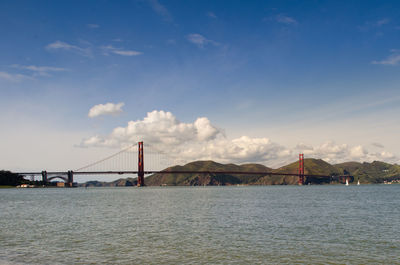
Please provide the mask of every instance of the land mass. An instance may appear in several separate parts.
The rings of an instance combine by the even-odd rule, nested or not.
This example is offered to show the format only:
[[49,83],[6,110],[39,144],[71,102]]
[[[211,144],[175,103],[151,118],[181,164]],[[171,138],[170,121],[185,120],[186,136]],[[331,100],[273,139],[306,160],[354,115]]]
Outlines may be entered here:
[[[206,173],[202,174],[176,173],[157,173],[145,178],[145,186],[192,186],[215,185],[293,185],[297,184],[298,176],[261,175],[229,174],[218,174]],[[347,175],[352,176],[350,182],[359,180],[361,184],[382,183],[400,179],[400,166],[396,164],[391,164],[383,162],[377,161],[370,163],[349,162],[337,164],[330,164],[320,159],[314,159],[310,158],[304,160],[305,170],[305,175],[319,175],[332,176]],[[298,174],[298,162],[294,162],[277,169],[272,169],[260,164],[244,164],[240,165],[230,164],[222,164],[211,161],[195,161],[182,166],[173,166],[162,171],[224,171],[247,172],[251,171],[256,172],[268,172],[290,174]],[[86,187],[135,186],[137,182],[136,178],[122,178],[111,182],[89,181],[78,186]],[[306,181],[312,184],[319,184],[340,183],[339,178],[331,182],[327,178],[309,177]]]
[[[201,174],[179,173],[162,173],[162,172],[145,177],[145,186],[192,186],[215,185],[293,185],[297,184],[298,176],[282,175],[264,175],[228,174],[219,174],[205,173]],[[396,164],[391,164],[383,162],[377,161],[370,163],[348,162],[337,164],[330,164],[320,159],[309,158],[304,160],[305,171],[305,175],[316,175],[333,176],[346,175],[351,176],[350,181],[359,181],[363,184],[400,182],[400,166]],[[298,162],[294,162],[276,169],[270,168],[260,164],[244,164],[240,165],[230,164],[222,164],[211,161],[195,161],[182,166],[175,166],[164,169],[163,171],[201,171],[205,172],[209,171],[252,172],[269,172],[287,174],[298,174]],[[29,184],[37,186],[41,185],[40,181],[33,182],[25,179],[20,175],[7,171],[0,171],[0,186],[15,186],[23,184]],[[82,187],[104,187],[127,186],[136,186],[137,182],[136,178],[128,177],[109,182],[89,181],[78,185]],[[307,177],[306,182],[313,184],[320,184],[339,183],[344,181],[342,180],[333,178],[333,183],[330,178]]]

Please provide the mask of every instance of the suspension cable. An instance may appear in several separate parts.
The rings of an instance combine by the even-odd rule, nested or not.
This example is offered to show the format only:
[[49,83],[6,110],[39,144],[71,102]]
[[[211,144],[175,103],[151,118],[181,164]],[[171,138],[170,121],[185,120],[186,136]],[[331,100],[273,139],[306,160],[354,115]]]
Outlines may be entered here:
[[137,145],[135,144],[134,144],[130,146],[124,149],[123,149],[116,153],[105,158],[98,161],[94,162],[90,164],[75,170],[75,171],[79,171],[96,165],[101,163],[118,155],[130,149],[135,146]]

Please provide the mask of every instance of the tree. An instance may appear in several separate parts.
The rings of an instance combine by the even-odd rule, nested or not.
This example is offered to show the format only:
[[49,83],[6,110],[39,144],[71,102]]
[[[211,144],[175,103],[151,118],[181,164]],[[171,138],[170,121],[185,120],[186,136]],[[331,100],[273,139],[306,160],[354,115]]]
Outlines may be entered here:
[[0,185],[15,186],[22,184],[25,181],[22,175],[20,175],[7,171],[1,170],[0,173]]

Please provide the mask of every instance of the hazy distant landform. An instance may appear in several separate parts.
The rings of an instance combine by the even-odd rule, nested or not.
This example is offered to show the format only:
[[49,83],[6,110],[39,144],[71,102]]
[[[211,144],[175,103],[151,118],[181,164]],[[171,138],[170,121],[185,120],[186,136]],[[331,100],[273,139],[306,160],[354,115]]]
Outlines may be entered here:
[[[145,184],[148,186],[192,186],[215,185],[293,185],[297,184],[297,176],[264,176],[228,175],[200,174],[165,174],[159,173],[145,178]],[[380,183],[393,180],[400,179],[400,166],[396,164],[391,164],[383,162],[377,161],[370,163],[348,162],[332,165],[320,159],[311,159],[305,159],[305,174],[316,175],[343,175],[348,174],[354,177],[354,180],[360,180],[360,182],[365,184]],[[165,169],[165,171],[232,171],[265,171],[281,173],[298,173],[298,161],[276,169],[272,169],[260,164],[245,164],[241,165],[229,164],[222,164],[211,161],[195,161],[182,166],[175,166]],[[136,183],[136,178],[122,178],[111,182],[89,181],[79,185],[85,187],[102,187],[125,186],[134,186]],[[320,180],[314,179],[310,183],[321,184]]]

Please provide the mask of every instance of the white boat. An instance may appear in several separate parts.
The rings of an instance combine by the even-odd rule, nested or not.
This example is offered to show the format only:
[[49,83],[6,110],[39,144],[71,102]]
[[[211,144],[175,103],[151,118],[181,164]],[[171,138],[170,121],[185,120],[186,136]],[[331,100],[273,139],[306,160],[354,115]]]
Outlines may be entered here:
[[360,185],[360,181],[358,179],[357,185]]
[[346,184],[344,185],[349,186],[349,183],[347,178],[346,180]]

